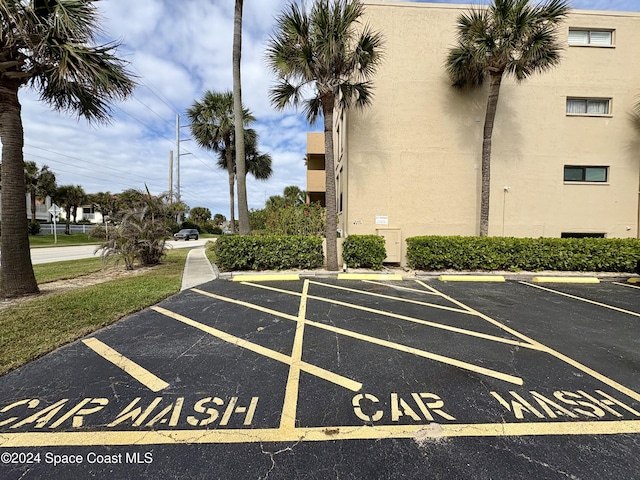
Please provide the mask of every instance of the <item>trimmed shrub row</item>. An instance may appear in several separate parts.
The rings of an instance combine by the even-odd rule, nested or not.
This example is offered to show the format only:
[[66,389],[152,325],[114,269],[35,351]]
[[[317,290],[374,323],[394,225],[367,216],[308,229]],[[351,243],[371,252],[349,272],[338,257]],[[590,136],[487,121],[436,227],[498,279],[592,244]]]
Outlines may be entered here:
[[534,271],[545,270],[568,271],[587,271],[632,272],[637,270],[640,264],[640,239],[613,239],[591,238],[569,239],[547,238],[525,238],[420,236],[407,239],[407,258],[410,268],[421,270],[483,270]]
[[369,268],[375,270],[381,270],[383,266],[383,262],[386,257],[385,241],[382,236],[372,235],[350,235],[344,240],[342,257],[347,266],[353,268]]
[[216,265],[223,271],[262,270],[311,269],[322,267],[324,260],[322,238],[313,236],[240,236],[232,235],[219,237],[215,243],[210,247],[214,252]]

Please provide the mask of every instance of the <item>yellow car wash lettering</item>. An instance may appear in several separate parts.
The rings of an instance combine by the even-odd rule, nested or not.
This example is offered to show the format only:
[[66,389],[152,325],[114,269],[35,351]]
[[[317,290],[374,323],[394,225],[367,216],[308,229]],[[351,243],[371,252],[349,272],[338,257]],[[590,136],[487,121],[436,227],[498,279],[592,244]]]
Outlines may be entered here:
[[[183,422],[193,427],[202,427],[217,423],[220,427],[241,422],[245,426],[251,426],[258,405],[259,397],[251,397],[248,402],[244,402],[238,397],[231,397],[227,400],[217,397],[207,397],[196,401],[191,410],[185,407],[185,397],[169,399],[158,397],[146,401],[137,396],[116,414],[106,413],[111,422],[105,425],[109,428],[124,424],[134,427],[156,427],[160,426],[177,427]],[[87,397],[76,403],[70,403],[70,399],[62,399],[50,405],[42,407],[40,399],[23,399],[5,406],[0,411],[0,427],[15,429],[22,427],[33,429],[41,429],[47,427],[51,429],[63,428],[69,424],[74,428],[86,427],[86,417],[104,410],[109,404],[108,398],[95,398]]]
[[493,397],[508,411],[513,414],[516,419],[521,420],[526,416],[541,419],[556,419],[560,417],[575,419],[585,417],[593,419],[603,418],[609,414],[619,418],[624,417],[624,411],[640,418],[640,412],[600,390],[596,390],[594,394],[589,394],[581,390],[576,392],[562,391],[554,391],[551,398],[534,391],[528,392],[531,397],[527,398],[514,391],[510,391],[508,396],[504,396],[496,392],[490,392]]
[[[438,395],[431,393],[412,393],[410,397],[403,398],[397,393],[390,393],[390,400],[389,412],[392,422],[399,422],[402,417],[407,417],[416,422],[430,422],[434,421],[434,414],[446,420],[454,420],[456,418],[442,410],[444,403]],[[358,394],[352,398],[352,405],[354,410],[354,414],[360,419],[367,422],[374,422],[382,420],[385,415],[385,411],[380,408],[380,400],[375,396],[371,394]]]
[[[40,401],[37,399],[25,399],[13,403],[4,407],[0,410],[0,414],[3,414],[15,408],[25,405],[30,409],[34,409],[39,405]],[[14,416],[0,421],[0,427],[3,426],[8,425],[14,422],[20,418],[18,417]]]
[[[34,428],[41,429],[48,425],[52,429],[57,428],[70,419],[74,428],[79,428],[83,426],[85,417],[101,410],[110,402],[105,398],[85,398],[73,406],[54,421],[53,421],[61,412],[65,411],[69,399],[63,399],[30,415],[18,422],[13,424],[10,428],[14,429],[28,425],[33,425]],[[30,409],[34,409],[39,405],[40,401],[36,399],[29,399],[16,402],[3,408],[0,413],[24,404]],[[16,421],[19,417],[13,417],[0,423],[0,426],[7,425]]]

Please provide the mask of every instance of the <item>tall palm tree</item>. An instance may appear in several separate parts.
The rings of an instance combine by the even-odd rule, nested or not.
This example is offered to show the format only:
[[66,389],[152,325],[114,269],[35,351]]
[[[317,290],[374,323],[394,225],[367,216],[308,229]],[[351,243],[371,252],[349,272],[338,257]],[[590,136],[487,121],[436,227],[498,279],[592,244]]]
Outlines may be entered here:
[[0,5],[0,139],[2,145],[2,250],[2,261],[0,265],[0,297],[11,297],[38,292],[30,257],[26,213],[23,150],[24,136],[18,92],[22,87],[30,86],[40,94],[40,99],[56,110],[71,112],[93,121],[106,121],[109,117],[109,104],[112,100],[127,97],[136,84],[126,70],[123,62],[114,55],[118,43],[99,44],[96,35],[99,31],[97,9],[92,0],[1,0]]
[[490,82],[484,126],[482,152],[481,206],[479,228],[480,236],[488,236],[490,196],[490,167],[493,130],[502,79],[506,75],[522,81],[534,74],[546,71],[559,63],[562,49],[557,36],[559,25],[569,13],[570,8],[567,0],[549,0],[542,4],[532,5],[529,0],[495,0],[489,6],[472,9],[458,18],[458,36],[457,45],[451,49],[446,61],[446,68],[455,88],[478,88],[488,76]]
[[[226,159],[226,167],[229,180],[231,231],[235,234],[235,168],[231,149],[235,128],[233,104],[233,94],[229,92],[218,92],[206,91],[201,101],[195,101],[191,108],[186,111],[190,121],[192,134],[198,144],[202,147],[216,152],[225,151]],[[256,120],[248,110],[243,109],[243,122],[245,126]]]
[[[266,54],[268,63],[278,78],[278,83],[270,92],[271,102],[278,109],[303,103],[307,119],[311,124],[322,114],[324,122],[326,189],[326,222],[327,268],[334,271],[338,269],[337,250],[337,232],[336,191],[333,140],[333,116],[335,108],[366,107],[372,102],[372,78],[382,58],[382,36],[360,22],[365,8],[359,0],[316,0],[309,11],[303,4],[290,3],[277,18],[276,31],[270,39]],[[313,93],[310,98],[303,100],[303,94],[309,90]]]
[[235,0],[233,47],[232,53],[233,73],[233,89],[235,134],[234,141],[237,154],[236,163],[238,190],[238,205],[239,229],[241,234],[248,234],[250,231],[250,225],[246,186],[246,180],[247,166],[245,163],[245,139],[243,133],[244,128],[243,124],[240,120],[243,116],[243,112],[241,86],[241,63],[243,0]]
[[42,168],[38,168],[37,163],[28,160],[25,164],[25,180],[26,190],[30,195],[30,200],[31,218],[32,222],[36,222],[36,214],[37,200],[45,201],[46,197],[54,194],[57,187],[55,174],[51,171],[47,165],[43,165]]
[[[250,174],[258,180],[266,180],[270,178],[273,172],[272,167],[272,158],[269,154],[260,152],[257,146],[258,136],[254,129],[244,129],[245,161],[246,169],[244,175]],[[218,153],[218,167],[225,169],[227,162],[226,149],[222,148]],[[234,171],[238,177],[238,172],[237,168],[238,160],[235,148],[235,142],[232,140],[232,160],[234,164]]]

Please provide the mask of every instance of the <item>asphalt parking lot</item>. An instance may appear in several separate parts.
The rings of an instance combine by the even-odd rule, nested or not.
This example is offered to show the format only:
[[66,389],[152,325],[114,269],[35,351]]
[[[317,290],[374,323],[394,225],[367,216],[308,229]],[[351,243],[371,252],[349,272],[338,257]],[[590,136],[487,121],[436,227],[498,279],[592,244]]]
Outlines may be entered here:
[[4,479],[57,478],[324,479],[328,478],[487,479],[495,478],[598,479],[638,477],[640,463],[640,287],[616,281],[590,285],[540,285],[528,282],[484,283],[447,283],[434,280],[376,281],[343,281],[317,278],[297,281],[249,282],[214,281],[187,291],[0,378],[0,477]]

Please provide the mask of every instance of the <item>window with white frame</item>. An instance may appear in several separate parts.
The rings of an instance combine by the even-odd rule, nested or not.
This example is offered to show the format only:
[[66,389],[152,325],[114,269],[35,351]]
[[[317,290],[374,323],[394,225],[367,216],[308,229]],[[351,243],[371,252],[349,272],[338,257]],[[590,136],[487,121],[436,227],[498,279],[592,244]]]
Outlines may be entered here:
[[589,115],[587,116],[608,115],[611,113],[611,99],[603,98],[585,98],[567,97],[566,104],[566,113],[570,115]]
[[564,165],[564,182],[577,182],[600,183],[604,183],[608,182],[609,166],[604,166]]
[[613,30],[601,30],[579,29],[570,29],[569,30],[568,42],[570,46],[613,46]]

